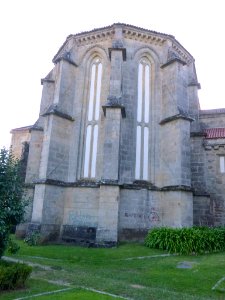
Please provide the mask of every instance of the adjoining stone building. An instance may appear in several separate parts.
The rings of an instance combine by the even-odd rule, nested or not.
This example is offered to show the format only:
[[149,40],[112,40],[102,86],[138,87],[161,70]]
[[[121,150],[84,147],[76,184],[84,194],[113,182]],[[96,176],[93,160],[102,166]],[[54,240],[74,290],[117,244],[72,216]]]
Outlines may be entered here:
[[[224,225],[225,218],[225,109],[200,111],[198,96],[199,85],[196,73],[194,58],[173,36],[124,24],[117,23],[110,26],[69,36],[53,59],[54,67],[42,81],[43,89],[39,118],[35,124],[29,128],[29,153],[26,174],[27,189],[32,200],[26,223],[19,226],[17,232],[22,235],[31,230],[38,230],[46,240],[55,240],[110,245],[114,245],[119,240],[127,240],[142,239],[150,228],[157,226],[171,226],[176,227],[196,225]],[[24,134],[18,129],[13,129],[13,136]]]

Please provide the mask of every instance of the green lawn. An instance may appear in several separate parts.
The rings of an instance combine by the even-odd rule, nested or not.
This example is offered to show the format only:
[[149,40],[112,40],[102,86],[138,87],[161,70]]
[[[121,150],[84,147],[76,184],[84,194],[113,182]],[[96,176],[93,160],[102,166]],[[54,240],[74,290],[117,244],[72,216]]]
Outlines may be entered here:
[[[28,285],[24,291],[5,293],[0,294],[0,299],[5,300],[18,298],[32,294],[69,288],[72,289],[58,293],[35,297],[35,299],[98,299],[102,300],[109,299],[116,299],[111,296],[99,294],[93,291],[84,289],[88,288],[131,299],[145,299],[149,300],[166,299],[177,300],[188,299],[199,299],[203,300],[212,299],[225,299],[225,292],[223,292],[225,285],[225,280],[213,290],[212,289],[219,280],[225,276],[225,253],[220,253],[208,255],[194,256],[160,256],[166,252],[149,249],[139,244],[122,244],[118,248],[104,249],[85,248],[70,246],[55,245],[47,246],[27,246],[21,241],[19,241],[21,248],[18,254],[12,257],[36,264],[33,268],[32,279],[28,280]],[[43,270],[43,266],[49,266]],[[141,259],[137,257],[146,257]]]
[[31,278],[27,283],[26,287],[23,289],[8,292],[8,291],[2,292],[0,290],[0,299],[3,300],[1,299],[7,300],[14,299],[26,296],[30,296],[32,295],[41,293],[49,291],[53,291],[61,288],[61,289],[65,288],[63,286],[59,287],[59,286],[54,284],[50,284],[47,282],[42,280],[34,279]]

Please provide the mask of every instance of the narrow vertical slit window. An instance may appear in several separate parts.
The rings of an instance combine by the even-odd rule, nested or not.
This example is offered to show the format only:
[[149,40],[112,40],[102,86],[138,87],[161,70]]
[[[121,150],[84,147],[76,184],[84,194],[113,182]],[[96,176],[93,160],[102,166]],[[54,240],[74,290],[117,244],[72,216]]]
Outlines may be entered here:
[[140,178],[141,159],[141,126],[137,126],[136,144],[136,165],[135,174],[135,178],[138,179]]
[[220,171],[221,173],[225,173],[225,156],[221,156],[219,157],[220,161]]
[[143,178],[144,180],[148,180],[148,164],[149,154],[148,156],[149,148],[149,131],[148,127],[144,127],[144,134],[143,151]]
[[142,116],[142,106],[143,98],[142,100],[143,95],[143,91],[142,87],[143,83],[142,76],[143,78],[143,68],[142,64],[139,64],[138,77],[138,95],[137,112],[137,121],[140,122],[141,122]]
[[93,65],[92,68],[91,76],[90,93],[89,101],[88,116],[88,121],[91,121],[93,118],[93,111],[94,101],[95,85],[96,68],[96,65]]
[[96,174],[97,157],[98,143],[99,118],[100,110],[101,88],[102,74],[102,64],[99,58],[96,58],[93,62],[91,67],[90,78],[89,96],[88,107],[87,119],[86,128],[85,151],[84,158],[84,165],[83,176],[86,178],[95,178]]
[[98,133],[98,125],[95,125],[93,131],[93,142],[92,155],[91,172],[91,176],[92,178],[95,177],[96,169],[97,153],[97,149]]
[[95,114],[95,119],[97,122],[99,118],[100,106],[100,101],[101,85],[102,69],[102,65],[103,64],[99,63],[98,67],[97,82],[96,93],[96,97]]
[[144,101],[144,121],[147,125],[149,122],[149,111],[150,97],[149,93],[150,81],[150,76],[149,67],[147,64],[145,67],[145,84],[144,88],[145,86],[144,92],[145,90]]
[[136,146],[136,154],[135,175],[135,179],[140,180],[149,180],[149,130],[150,114],[151,92],[151,67],[149,61],[144,58],[140,60],[138,67],[137,98],[137,123]]
[[91,149],[90,150],[91,146],[91,129],[92,131],[91,125],[89,125],[87,126],[86,137],[85,153],[84,166],[84,177],[89,177],[89,165]]

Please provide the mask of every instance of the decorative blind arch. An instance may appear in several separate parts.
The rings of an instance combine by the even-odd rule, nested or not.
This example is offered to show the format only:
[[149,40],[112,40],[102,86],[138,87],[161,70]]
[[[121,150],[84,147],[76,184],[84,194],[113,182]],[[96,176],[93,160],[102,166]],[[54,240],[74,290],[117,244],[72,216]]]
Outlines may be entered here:
[[90,80],[89,93],[88,108],[86,126],[85,152],[84,155],[84,165],[83,174],[84,178],[95,178],[96,174],[97,153],[98,143],[99,122],[100,110],[101,85],[102,81],[102,63],[99,57],[95,57],[91,65],[90,72]]
[[151,91],[151,64],[147,58],[143,57],[139,62],[138,67],[137,98],[137,117],[136,140],[136,152],[135,175],[135,179],[140,180],[149,180],[149,131],[150,113]]

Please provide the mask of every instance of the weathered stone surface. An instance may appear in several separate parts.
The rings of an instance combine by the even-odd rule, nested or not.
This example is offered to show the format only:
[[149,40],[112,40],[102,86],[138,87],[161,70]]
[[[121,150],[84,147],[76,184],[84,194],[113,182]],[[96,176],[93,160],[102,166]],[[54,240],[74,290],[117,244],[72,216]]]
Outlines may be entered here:
[[[193,58],[188,51],[179,44],[173,36],[119,23],[104,28],[69,36],[53,59],[55,65],[52,71],[42,80],[43,88],[39,119],[34,126],[13,130],[12,145],[17,157],[22,151],[21,142],[29,142],[29,153],[26,174],[26,183],[32,197],[32,203],[25,224],[21,226],[20,234],[25,232],[29,222],[38,226],[45,240],[52,239],[82,244],[88,246],[115,246],[119,240],[142,240],[149,229],[158,226],[167,226],[178,227],[195,225],[225,225],[225,173],[220,173],[219,156],[225,156],[225,139],[207,139],[203,129],[214,127],[225,127],[225,109],[201,111],[199,106],[198,93],[200,86],[198,82]],[[136,170],[140,158],[141,173],[145,171],[145,176],[139,176]]]
[[96,228],[94,227],[86,227],[82,226],[76,227],[72,225],[64,225],[63,228],[61,239],[63,241],[69,243],[77,244],[90,247],[95,245],[96,233]]

